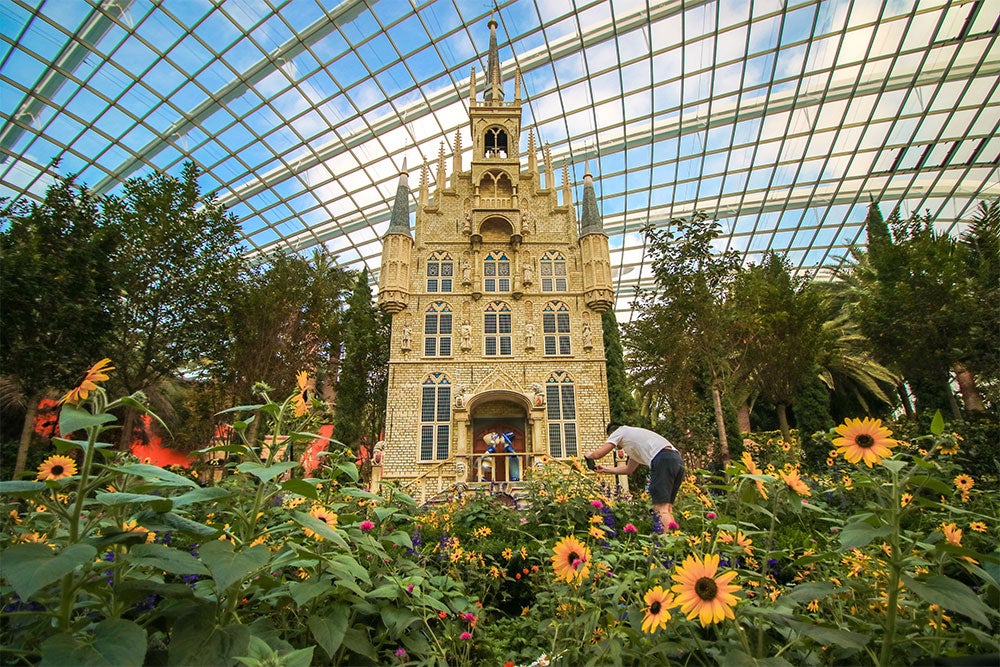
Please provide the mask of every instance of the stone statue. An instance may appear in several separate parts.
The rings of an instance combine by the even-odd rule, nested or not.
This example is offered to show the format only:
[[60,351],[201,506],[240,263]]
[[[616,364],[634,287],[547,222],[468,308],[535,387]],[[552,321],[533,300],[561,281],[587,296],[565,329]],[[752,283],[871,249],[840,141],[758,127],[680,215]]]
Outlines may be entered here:
[[467,211],[464,215],[463,229],[463,233],[467,234],[471,234],[471,213]]
[[412,330],[409,324],[403,326],[402,332],[401,351],[409,351],[413,347],[411,346],[412,340]]
[[535,339],[535,325],[529,321],[524,325],[525,341],[525,348],[530,350],[535,348],[534,337]]
[[583,325],[582,335],[583,339],[583,344],[585,349],[592,349],[593,345],[593,333],[589,322],[585,322]]
[[531,285],[533,281],[533,269],[530,260],[524,264],[523,269],[523,279],[522,281],[525,286]]
[[530,388],[532,389],[534,396],[533,401],[535,406],[539,406],[543,405],[545,400],[545,396],[544,389],[541,383],[534,382],[536,383],[531,383]]
[[470,323],[464,320],[460,328],[461,342],[461,347],[463,351],[471,350],[472,344],[472,331]]
[[462,270],[462,280],[465,285],[471,284],[471,263],[467,259],[463,261]]

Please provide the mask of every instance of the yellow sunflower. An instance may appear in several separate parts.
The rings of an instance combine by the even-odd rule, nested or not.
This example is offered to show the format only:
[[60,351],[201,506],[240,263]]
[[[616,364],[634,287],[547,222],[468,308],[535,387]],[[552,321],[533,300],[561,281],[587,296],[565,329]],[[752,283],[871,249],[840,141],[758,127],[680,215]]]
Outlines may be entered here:
[[675,606],[673,597],[670,593],[663,590],[661,586],[656,586],[645,593],[644,600],[646,607],[646,612],[641,627],[644,633],[652,633],[659,629],[665,629],[667,621],[672,619],[668,609]]
[[799,471],[793,468],[786,471],[782,471],[779,473],[781,477],[791,489],[801,496],[811,496],[811,492],[807,484],[801,479]]
[[[755,464],[749,452],[744,451],[742,457],[742,461],[747,470],[748,474],[755,475],[764,475],[763,471]],[[754,480],[762,499],[767,500],[768,496],[765,486],[760,480]]]
[[963,534],[962,529],[957,528],[956,523],[947,523],[941,525],[941,529],[948,543],[949,543],[955,546],[961,546],[961,542]]
[[870,467],[891,455],[891,448],[897,445],[897,441],[891,438],[892,432],[881,425],[881,420],[866,417],[862,420],[847,418],[844,423],[834,429],[841,437],[833,439],[833,443],[846,460],[853,463],[863,462]]
[[294,417],[301,417],[306,414],[309,408],[309,401],[308,376],[307,371],[302,371],[297,374],[296,378],[298,387],[298,393],[293,399]]
[[557,577],[562,579],[569,583],[581,580],[587,576],[589,572],[591,553],[589,548],[573,536],[567,536],[560,540],[553,549],[554,554],[551,558],[554,571]]
[[983,533],[987,531],[987,526],[984,522],[978,521],[974,521],[969,524],[970,529],[976,532]]
[[75,461],[67,456],[59,455],[52,455],[45,460],[39,467],[36,479],[41,480],[54,480],[73,476],[78,473]]
[[[337,527],[338,515],[318,505],[311,507],[309,514],[325,523],[333,530]],[[307,537],[314,537],[321,542],[323,537],[308,528],[303,527],[303,530]]]
[[959,474],[954,480],[955,487],[963,492],[968,492],[974,485],[974,480],[968,474]]
[[111,364],[110,358],[105,358],[92,366],[86,373],[76,388],[72,389],[63,396],[60,402],[75,405],[87,399],[90,392],[98,388],[96,383],[105,381],[109,379],[108,373],[116,369]]
[[719,622],[726,618],[735,619],[732,609],[739,599],[733,594],[741,588],[737,585],[730,583],[736,576],[736,571],[729,571],[716,576],[720,560],[719,554],[708,554],[702,559],[689,555],[671,578],[677,582],[671,589],[676,595],[675,602],[687,616],[689,620],[698,617],[702,626]]

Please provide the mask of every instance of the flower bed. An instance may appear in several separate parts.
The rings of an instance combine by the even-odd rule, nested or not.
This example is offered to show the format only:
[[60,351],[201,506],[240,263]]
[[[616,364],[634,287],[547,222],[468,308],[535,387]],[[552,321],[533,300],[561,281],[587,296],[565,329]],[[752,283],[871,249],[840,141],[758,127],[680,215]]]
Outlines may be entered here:
[[[36,479],[0,483],[4,509],[0,570],[4,612],[0,633],[6,664],[443,664],[753,664],[911,664],[951,655],[984,655],[998,652],[998,563],[995,488],[997,482],[960,467],[961,442],[937,419],[928,435],[899,443],[879,421],[849,421],[832,432],[830,458],[824,471],[803,471],[792,447],[749,442],[742,460],[715,477],[701,470],[688,478],[676,505],[680,527],[658,533],[646,497],[603,485],[581,468],[548,462],[525,479],[528,509],[519,511],[486,494],[457,494],[442,505],[423,508],[389,485],[377,496],[362,488],[350,452],[335,446],[316,478],[301,479],[297,462],[266,458],[238,437],[226,448],[228,473],[216,486],[200,486],[184,471],[143,464],[101,442],[101,434],[116,426],[110,410],[125,406],[143,410],[141,395],[110,402],[97,383],[106,365],[65,398],[56,453],[41,465]],[[266,418],[273,441],[285,435],[293,452],[317,438],[303,396],[232,409],[236,435],[247,432],[244,416],[255,410]]]

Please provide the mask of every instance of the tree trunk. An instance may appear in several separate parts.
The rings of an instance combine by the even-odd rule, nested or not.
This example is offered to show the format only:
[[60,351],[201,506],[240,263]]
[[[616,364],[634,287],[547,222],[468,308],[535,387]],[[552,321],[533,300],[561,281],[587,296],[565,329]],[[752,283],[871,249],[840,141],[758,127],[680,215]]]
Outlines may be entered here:
[[134,439],[134,429],[136,414],[135,409],[126,405],[123,417],[123,422],[118,445],[119,451],[131,452],[131,445]]
[[28,453],[34,431],[34,423],[38,410],[39,403],[44,394],[41,392],[28,398],[26,412],[22,429],[15,465],[11,479],[19,479],[25,468]]
[[727,467],[730,462],[730,455],[727,438],[721,400],[721,394],[717,385],[713,384],[712,389],[713,404],[714,408],[719,438],[719,456],[723,465]]
[[974,375],[962,363],[955,363],[952,368],[961,392],[965,409],[970,417],[978,417],[986,414],[986,408],[977,387]]
[[751,432],[750,416],[751,412],[750,406],[748,401],[743,401],[738,408],[737,414],[738,420],[738,425],[741,433],[747,433]]
[[783,440],[787,443],[791,443],[790,429],[787,416],[787,406],[783,403],[779,403],[776,405],[780,431],[781,430]]
[[246,436],[246,445],[253,448],[256,444],[258,436],[262,414],[260,410],[256,410],[253,414],[254,419],[250,423],[247,429]]
[[957,421],[961,421],[963,417],[954,393],[949,382],[946,385],[946,392],[947,402],[952,414],[952,418]]
[[907,419],[911,421],[915,419],[915,413],[907,391],[905,385],[902,383],[896,386],[897,393],[905,412]]

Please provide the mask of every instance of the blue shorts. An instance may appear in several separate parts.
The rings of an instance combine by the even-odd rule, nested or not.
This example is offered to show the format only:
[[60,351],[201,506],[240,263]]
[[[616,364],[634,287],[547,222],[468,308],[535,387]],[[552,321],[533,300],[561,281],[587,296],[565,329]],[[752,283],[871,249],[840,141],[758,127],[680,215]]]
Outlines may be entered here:
[[651,499],[654,504],[673,504],[684,478],[685,471],[681,454],[675,450],[664,448],[651,460],[649,487]]

